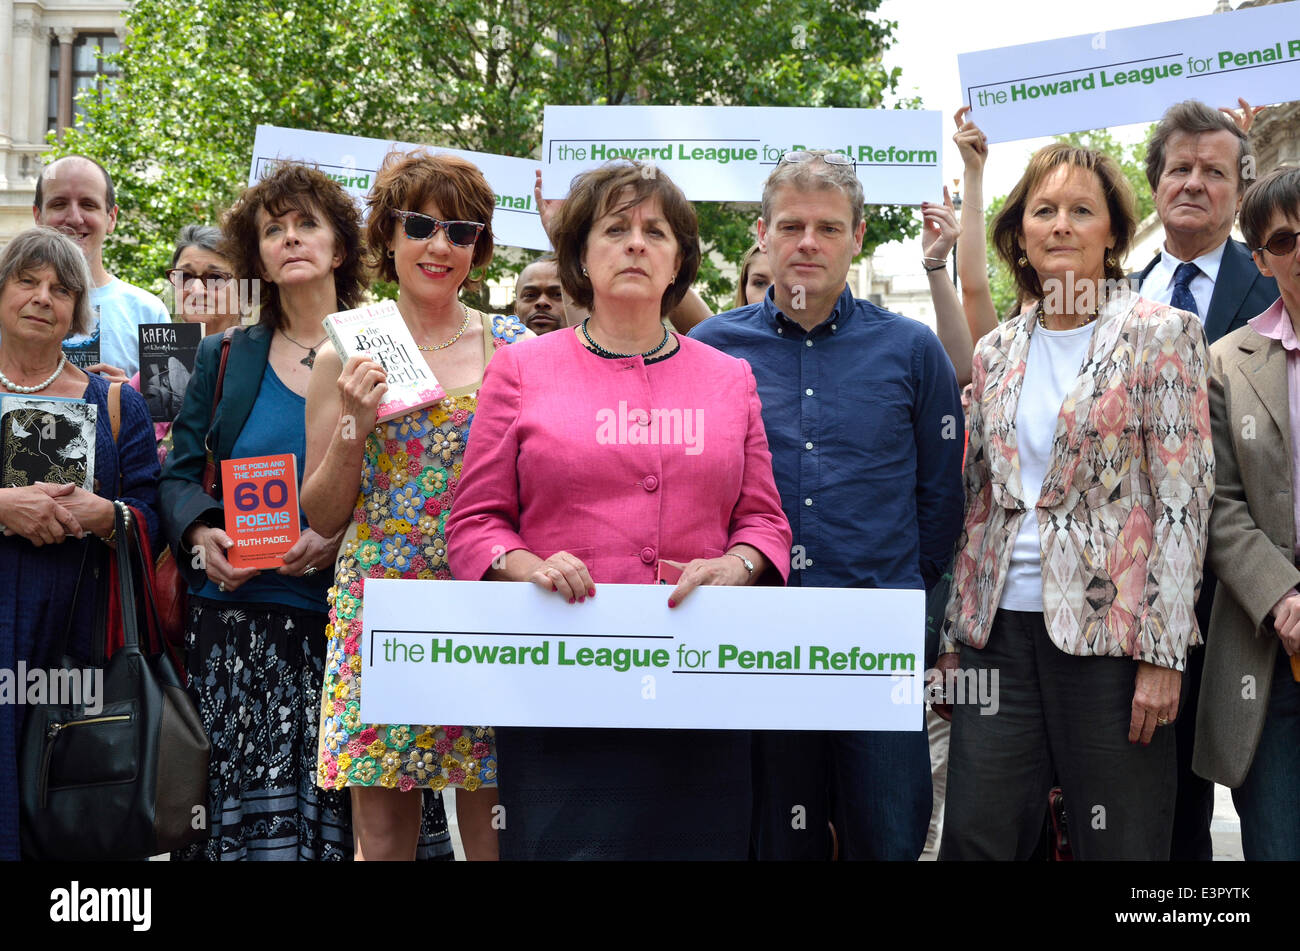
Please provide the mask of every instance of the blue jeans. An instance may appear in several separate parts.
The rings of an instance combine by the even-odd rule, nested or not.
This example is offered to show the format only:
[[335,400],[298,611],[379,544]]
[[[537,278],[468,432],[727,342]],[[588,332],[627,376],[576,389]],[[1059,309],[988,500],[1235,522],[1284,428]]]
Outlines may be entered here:
[[761,731],[753,733],[754,802],[754,853],[759,860],[827,860],[831,854],[828,820],[834,818],[841,857],[846,860],[916,861],[924,847],[932,806],[932,793],[927,733],[923,730],[911,732],[846,732]]
[[1300,859],[1300,812],[1296,807],[1296,798],[1300,791],[1300,685],[1293,680],[1288,658],[1279,643],[1264,725],[1250,769],[1242,786],[1231,793],[1240,819],[1244,859],[1251,861],[1295,861]]

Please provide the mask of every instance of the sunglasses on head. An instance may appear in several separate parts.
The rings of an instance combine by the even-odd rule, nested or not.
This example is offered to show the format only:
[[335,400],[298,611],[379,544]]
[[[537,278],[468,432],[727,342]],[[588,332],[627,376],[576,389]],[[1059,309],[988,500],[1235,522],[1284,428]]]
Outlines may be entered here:
[[1291,254],[1295,249],[1300,232],[1292,233],[1278,233],[1274,235],[1261,247],[1254,250],[1261,253],[1266,250],[1276,256],[1283,256]]
[[824,155],[805,150],[797,150],[784,153],[777,164],[788,163],[795,164],[815,161],[820,158],[826,165],[845,166],[851,166],[856,167],[856,162],[844,154],[836,152],[828,152]]
[[464,247],[473,245],[484,228],[484,223],[465,221],[442,221],[418,212],[393,210],[393,216],[402,219],[405,236],[410,239],[423,241],[432,238],[441,227],[447,238],[454,245]]

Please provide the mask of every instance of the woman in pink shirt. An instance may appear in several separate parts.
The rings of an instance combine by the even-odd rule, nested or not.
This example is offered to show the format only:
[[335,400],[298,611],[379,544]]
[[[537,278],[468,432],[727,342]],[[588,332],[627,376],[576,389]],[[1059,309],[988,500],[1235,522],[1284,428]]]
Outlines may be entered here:
[[[694,209],[662,172],[647,176],[639,163],[624,161],[578,176],[552,227],[561,281],[576,303],[592,313],[579,327],[499,352],[486,371],[460,486],[447,527],[449,559],[455,578],[532,582],[573,603],[595,596],[598,582],[654,584],[663,572],[682,572],[667,601],[672,608],[699,585],[783,583],[789,569],[791,534],[776,491],[754,378],[748,364],[665,329],[661,319],[688,291],[701,259]],[[749,734],[743,732],[499,728],[500,798],[510,819],[500,838],[501,858],[746,858],[748,847],[750,796]]]

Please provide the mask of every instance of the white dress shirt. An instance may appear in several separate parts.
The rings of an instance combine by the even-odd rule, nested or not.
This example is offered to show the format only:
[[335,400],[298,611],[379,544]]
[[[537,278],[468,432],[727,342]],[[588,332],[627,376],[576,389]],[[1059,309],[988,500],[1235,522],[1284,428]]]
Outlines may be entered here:
[[[1227,243],[1226,239],[1221,245],[1192,261],[1201,271],[1190,282],[1189,288],[1196,302],[1202,324],[1205,324],[1214,287]],[[1139,292],[1143,298],[1170,305],[1173,295],[1175,270],[1182,262],[1167,250],[1162,248],[1158,259],[1141,285]]]

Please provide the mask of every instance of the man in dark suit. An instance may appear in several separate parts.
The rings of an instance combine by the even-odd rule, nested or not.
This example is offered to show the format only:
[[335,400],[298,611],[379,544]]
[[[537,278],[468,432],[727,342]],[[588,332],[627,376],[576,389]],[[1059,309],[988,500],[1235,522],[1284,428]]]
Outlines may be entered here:
[[[1279,297],[1276,281],[1261,275],[1245,245],[1229,237],[1247,181],[1242,172],[1254,167],[1248,137],[1229,116],[1193,99],[1171,107],[1160,120],[1146,154],[1146,172],[1165,234],[1164,247],[1143,270],[1132,276],[1141,295],[1200,315],[1208,342],[1212,343],[1267,309]],[[1211,861],[1213,850],[1210,828],[1214,804],[1213,784],[1191,773],[1191,765],[1204,650],[1190,653],[1183,691],[1184,706],[1176,722],[1179,777],[1171,859]],[[1217,583],[1207,566],[1196,611],[1202,637],[1209,637],[1209,616]]]

